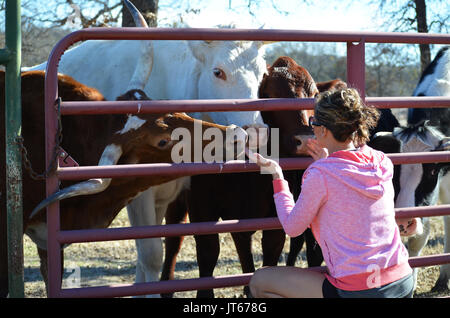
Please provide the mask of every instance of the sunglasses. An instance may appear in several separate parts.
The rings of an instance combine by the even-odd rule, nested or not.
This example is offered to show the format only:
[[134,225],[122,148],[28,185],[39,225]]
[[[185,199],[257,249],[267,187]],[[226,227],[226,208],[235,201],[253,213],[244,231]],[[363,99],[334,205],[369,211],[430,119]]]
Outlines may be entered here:
[[309,116],[309,126],[312,130],[313,126],[324,126],[318,122],[314,117],[315,116],[311,116],[310,118]]

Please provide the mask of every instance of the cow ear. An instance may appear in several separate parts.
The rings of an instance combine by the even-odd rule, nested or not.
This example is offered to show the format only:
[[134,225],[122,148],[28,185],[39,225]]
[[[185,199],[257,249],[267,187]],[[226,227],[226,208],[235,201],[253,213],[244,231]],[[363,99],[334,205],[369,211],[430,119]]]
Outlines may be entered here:
[[267,97],[264,93],[266,85],[268,75],[265,72],[263,75],[263,78],[260,83],[258,90],[258,98],[267,98]]
[[213,47],[214,47],[216,42],[214,41],[188,41],[188,46],[191,51],[191,52],[198,61],[205,64],[206,58],[210,53],[209,53]]
[[377,150],[379,150],[385,153],[399,153],[401,148],[401,142],[391,133],[393,132],[377,132],[371,139],[368,143],[369,146]]

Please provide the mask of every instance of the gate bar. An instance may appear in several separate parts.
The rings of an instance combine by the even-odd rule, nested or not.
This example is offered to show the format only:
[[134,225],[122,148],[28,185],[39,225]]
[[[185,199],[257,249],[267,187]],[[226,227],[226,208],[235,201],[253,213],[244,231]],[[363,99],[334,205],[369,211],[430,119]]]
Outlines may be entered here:
[[270,41],[279,42],[283,41],[296,42],[359,42],[364,38],[365,43],[375,43],[432,44],[450,44],[450,40],[447,34],[419,33],[385,32],[351,31],[307,30],[267,29],[227,29],[207,28],[165,28],[111,27],[109,28],[91,28],[79,30],[71,33],[62,39],[54,48],[61,48],[61,43],[66,41],[68,47],[75,42],[89,40],[105,40],[109,39],[114,40],[188,40],[217,40]]
[[[177,175],[178,177],[196,174],[208,174],[229,173],[259,171],[259,167],[254,163],[242,160],[233,160],[222,163],[202,163],[198,162],[190,163],[181,163],[177,164],[171,163],[141,164],[108,165],[102,166],[87,166],[59,168],[57,171],[58,178],[62,180],[80,180],[94,178],[108,178],[149,176],[158,175]],[[387,154],[394,164],[432,163],[439,162],[450,162],[450,151],[434,151],[429,153],[420,152],[414,153],[397,153]],[[283,158],[279,159],[280,166],[286,170],[306,169],[314,160],[308,157],[302,158]]]
[[[128,284],[124,284],[108,286],[102,286],[66,289],[61,289],[60,297],[119,297],[125,294],[132,296],[150,294],[187,291],[194,290],[215,288],[219,288],[248,285],[253,273],[240,274],[224,276],[195,278],[189,279],[161,281],[157,282]],[[408,258],[411,267],[420,267],[437,265],[446,263],[450,263],[450,253],[442,254]],[[308,268],[311,270],[321,272],[326,272],[327,268],[326,266]]]
[[357,43],[351,42],[347,42],[347,82],[349,87],[356,88],[365,103],[365,83],[366,85],[365,76],[365,37],[361,37],[363,38]]
[[[268,218],[258,218],[234,220],[227,220],[215,222],[202,222],[146,226],[98,229],[74,230],[59,232],[58,239],[61,244],[119,240],[140,239],[159,237],[166,237],[194,235],[204,235],[217,233],[240,232],[264,230],[282,229],[281,224],[276,216]],[[450,204],[430,207],[395,208],[396,218],[401,218],[424,217],[450,215]]]
[[[61,115],[70,115],[115,114],[140,113],[197,112],[216,111],[247,111],[294,110],[313,109],[314,105],[314,98],[308,98],[297,99],[289,98],[274,98],[272,99],[234,99],[200,100],[155,100],[133,101],[63,101],[61,104]],[[447,97],[366,97],[366,104],[381,108],[419,108],[426,107],[445,108],[450,107],[450,99]]]

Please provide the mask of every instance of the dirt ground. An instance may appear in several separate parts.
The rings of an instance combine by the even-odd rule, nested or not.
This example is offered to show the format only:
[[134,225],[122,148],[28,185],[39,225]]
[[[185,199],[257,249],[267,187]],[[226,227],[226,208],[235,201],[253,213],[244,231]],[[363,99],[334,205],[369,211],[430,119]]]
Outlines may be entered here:
[[[136,252],[134,240],[74,244],[65,249],[65,271],[63,285],[66,286],[67,282],[75,267],[80,269],[82,287],[130,283],[134,283]],[[26,235],[24,239],[25,273],[25,291],[26,297],[46,297],[44,284],[39,271],[39,260],[35,246]],[[218,264],[214,272],[214,276],[221,276],[241,273],[241,269],[230,234],[220,234],[221,251]],[[198,269],[196,261],[195,243],[193,237],[189,236],[184,239],[182,248],[177,260],[176,273],[176,279],[198,278]],[[439,266],[419,268],[418,286],[414,297],[433,297],[450,296],[450,291],[432,294],[431,290],[439,275]],[[431,222],[432,226],[431,237],[422,255],[438,254],[443,252],[443,225],[441,217],[434,217]],[[215,296],[221,298],[244,298],[242,287],[215,289]],[[257,269],[262,263],[262,254],[260,244],[261,235],[258,231],[254,236],[254,258]],[[124,209],[117,217],[112,226],[117,227],[129,226],[127,215]],[[289,240],[286,240],[285,247],[279,262],[280,265],[284,264],[289,250]],[[185,298],[190,297],[195,297],[195,291],[175,293],[175,297]],[[303,250],[297,262],[297,266],[306,267],[306,257]]]

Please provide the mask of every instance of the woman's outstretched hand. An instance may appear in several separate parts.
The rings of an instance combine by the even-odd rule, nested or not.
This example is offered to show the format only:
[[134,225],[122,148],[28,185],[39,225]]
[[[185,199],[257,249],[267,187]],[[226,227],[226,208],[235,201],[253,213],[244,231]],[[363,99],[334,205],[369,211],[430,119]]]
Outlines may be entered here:
[[277,179],[283,179],[283,173],[281,168],[278,163],[274,160],[265,158],[259,154],[254,152],[247,148],[245,149],[246,153],[251,162],[255,162],[261,169],[261,173],[265,173],[272,174],[274,180]]

